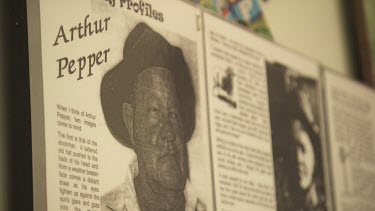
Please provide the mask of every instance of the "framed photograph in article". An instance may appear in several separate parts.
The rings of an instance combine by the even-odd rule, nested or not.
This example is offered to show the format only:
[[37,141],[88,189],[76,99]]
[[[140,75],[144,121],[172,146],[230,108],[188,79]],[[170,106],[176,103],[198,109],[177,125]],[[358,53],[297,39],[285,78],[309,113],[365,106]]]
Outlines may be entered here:
[[267,62],[267,73],[271,123],[273,156],[274,161],[277,204],[277,211],[295,211],[300,210],[327,211],[327,192],[325,188],[324,166],[321,131],[319,103],[319,83],[318,79],[304,75],[293,69],[277,62]]

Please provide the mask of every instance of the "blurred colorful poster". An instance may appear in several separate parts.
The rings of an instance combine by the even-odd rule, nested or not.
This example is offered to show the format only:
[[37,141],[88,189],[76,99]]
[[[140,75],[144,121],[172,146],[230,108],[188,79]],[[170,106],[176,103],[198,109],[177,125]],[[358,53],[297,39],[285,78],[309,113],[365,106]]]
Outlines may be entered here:
[[198,3],[198,2],[205,7],[214,11],[218,14],[229,20],[234,21],[249,27],[256,32],[263,35],[268,38],[272,40],[272,34],[269,28],[264,16],[258,0],[192,0]]

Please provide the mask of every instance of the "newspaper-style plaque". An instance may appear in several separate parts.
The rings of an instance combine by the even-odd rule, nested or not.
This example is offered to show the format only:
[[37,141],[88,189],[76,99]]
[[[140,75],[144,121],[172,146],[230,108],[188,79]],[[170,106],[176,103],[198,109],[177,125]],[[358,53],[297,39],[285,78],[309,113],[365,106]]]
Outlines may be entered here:
[[[157,211],[251,210],[264,211],[321,211],[332,210],[331,185],[337,176],[329,177],[329,157],[335,164],[334,151],[340,149],[340,159],[348,160],[350,155],[333,141],[329,149],[324,135],[326,131],[321,93],[322,81],[317,63],[257,36],[245,29],[220,19],[206,11],[183,1],[133,0],[44,0],[28,1],[33,145],[34,195],[34,210],[45,210]],[[326,94],[332,100],[328,104],[328,113],[332,116],[331,105],[341,105],[336,99]],[[369,109],[365,100],[358,109]],[[363,122],[367,119],[360,119],[361,129],[368,127]],[[329,120],[330,133],[336,123]],[[365,177],[348,164],[351,171]],[[345,128],[351,124],[338,124]],[[336,193],[336,202],[340,200]]]
[[319,67],[317,63],[259,37],[250,34],[245,30],[232,24],[220,20],[213,15],[204,14],[204,27],[207,67],[207,82],[210,131],[212,146],[212,160],[214,180],[215,199],[218,210],[259,210],[265,211],[330,210],[329,174],[326,170],[328,164],[325,155],[326,151],[322,113],[321,84]]
[[329,155],[331,166],[332,183],[334,192],[335,206],[336,210],[356,210],[369,211],[375,209],[373,201],[375,170],[374,162],[375,158],[375,135],[374,137],[375,126],[374,122],[375,118],[375,94],[373,90],[363,85],[327,71],[324,72],[325,90],[325,101],[326,105],[329,145]]
[[28,2],[30,35],[33,132],[35,210],[72,210],[99,210],[103,211],[124,210],[176,210],[180,211],[213,209],[208,135],[206,115],[204,116],[205,100],[202,82],[204,74],[202,31],[200,10],[186,2],[178,1],[138,0],[42,0]]

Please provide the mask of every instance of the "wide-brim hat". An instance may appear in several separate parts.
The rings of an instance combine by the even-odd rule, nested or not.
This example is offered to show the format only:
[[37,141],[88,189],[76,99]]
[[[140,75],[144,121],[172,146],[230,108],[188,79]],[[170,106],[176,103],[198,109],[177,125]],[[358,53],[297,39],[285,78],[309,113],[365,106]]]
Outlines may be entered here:
[[122,112],[124,103],[132,103],[131,97],[133,86],[138,75],[143,71],[153,67],[159,67],[167,69],[173,73],[177,96],[180,103],[180,110],[184,128],[187,135],[186,142],[191,138],[195,125],[195,95],[191,77],[188,66],[185,60],[181,49],[171,45],[167,40],[144,23],[138,23],[130,33],[126,39],[123,51],[123,60],[105,74],[102,80],[100,94],[102,107],[105,119],[108,127],[113,136],[123,145],[132,148],[134,147],[130,140],[129,133],[124,121]]

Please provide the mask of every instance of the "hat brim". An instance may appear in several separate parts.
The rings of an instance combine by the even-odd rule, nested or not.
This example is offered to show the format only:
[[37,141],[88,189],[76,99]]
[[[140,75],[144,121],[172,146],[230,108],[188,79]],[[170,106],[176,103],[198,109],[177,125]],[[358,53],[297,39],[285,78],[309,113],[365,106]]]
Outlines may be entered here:
[[130,77],[126,77],[122,75],[124,68],[127,68],[126,62],[123,60],[113,68],[105,74],[102,80],[100,96],[101,98],[101,102],[104,115],[107,125],[112,135],[122,144],[127,147],[132,148],[134,147],[130,140],[129,132],[124,120],[123,115],[123,104],[129,101],[125,98],[130,94],[131,84]]

